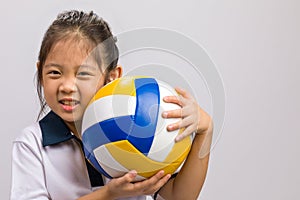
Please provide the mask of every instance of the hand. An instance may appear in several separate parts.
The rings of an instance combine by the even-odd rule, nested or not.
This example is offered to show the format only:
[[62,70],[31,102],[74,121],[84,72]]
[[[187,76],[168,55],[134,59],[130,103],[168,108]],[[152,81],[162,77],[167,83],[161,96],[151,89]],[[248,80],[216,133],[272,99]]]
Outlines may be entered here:
[[162,170],[150,178],[139,182],[133,182],[136,176],[137,176],[137,172],[133,170],[129,172],[123,176],[119,178],[112,179],[106,186],[110,197],[114,198],[129,197],[143,195],[148,195],[153,194],[157,191],[168,181],[171,176],[170,174],[164,175],[164,171]]
[[162,114],[163,117],[168,118],[181,118],[177,123],[171,124],[167,126],[167,130],[171,131],[183,128],[185,128],[183,132],[175,138],[176,143],[177,142],[190,135],[194,132],[200,134],[206,132],[211,124],[211,118],[204,110],[200,108],[196,101],[188,92],[184,90],[179,88],[174,88],[179,95],[180,96],[166,96],[163,100],[168,103],[174,103],[180,106],[182,108],[178,109],[169,111],[164,111]]

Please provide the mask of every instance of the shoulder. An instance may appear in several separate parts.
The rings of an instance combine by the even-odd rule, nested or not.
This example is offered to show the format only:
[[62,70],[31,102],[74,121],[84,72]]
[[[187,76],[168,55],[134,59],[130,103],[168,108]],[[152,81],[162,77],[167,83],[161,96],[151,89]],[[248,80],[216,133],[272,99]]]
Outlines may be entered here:
[[21,162],[23,163],[22,165],[28,166],[24,163],[29,163],[27,162],[33,163],[38,159],[40,163],[42,160],[42,154],[43,150],[42,141],[42,136],[40,127],[38,122],[35,123],[23,129],[15,139],[12,144],[12,151],[13,163],[17,163]]
[[39,123],[37,122],[36,122],[31,125],[23,129],[17,136],[13,142],[14,143],[22,143],[26,144],[30,146],[34,144],[38,145],[38,146],[42,145],[42,135]]

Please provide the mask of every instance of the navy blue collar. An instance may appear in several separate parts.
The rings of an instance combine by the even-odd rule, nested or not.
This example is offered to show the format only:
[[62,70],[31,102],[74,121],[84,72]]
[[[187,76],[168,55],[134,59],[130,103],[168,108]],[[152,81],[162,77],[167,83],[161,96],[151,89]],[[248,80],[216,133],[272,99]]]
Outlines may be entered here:
[[43,119],[39,121],[40,127],[41,127],[43,142],[43,147],[47,146],[57,144],[71,139],[75,137],[71,134],[70,130],[61,118],[52,111],[50,111]]
[[[46,146],[53,145],[69,140],[76,137],[72,135],[69,129],[62,119],[52,111],[50,111],[43,119],[39,121],[40,126],[41,128],[43,141],[42,142],[44,147]],[[85,161],[87,168],[89,177],[91,184],[92,187],[100,186],[104,185],[101,174],[85,159]],[[80,143],[82,145],[81,140]]]

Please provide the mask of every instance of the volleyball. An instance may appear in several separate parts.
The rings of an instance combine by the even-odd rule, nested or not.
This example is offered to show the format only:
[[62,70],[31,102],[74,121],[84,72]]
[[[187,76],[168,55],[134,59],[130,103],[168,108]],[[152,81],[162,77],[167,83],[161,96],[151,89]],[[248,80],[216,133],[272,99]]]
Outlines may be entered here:
[[82,139],[85,156],[94,167],[101,173],[109,178],[114,178],[119,177],[132,170],[136,170],[137,174],[136,181],[143,180],[152,176],[160,170],[164,170],[166,174],[173,174],[182,164],[189,153],[192,141],[192,136],[187,137],[181,141],[175,143],[175,137],[184,130],[168,131],[166,126],[179,120],[178,118],[162,118],[162,111],[180,109],[178,105],[171,103],[167,103],[163,101],[163,96],[178,96],[175,90],[168,84],[152,77],[135,76],[129,77],[126,76],[115,80],[102,87],[94,96],[91,100],[84,113],[82,124]]

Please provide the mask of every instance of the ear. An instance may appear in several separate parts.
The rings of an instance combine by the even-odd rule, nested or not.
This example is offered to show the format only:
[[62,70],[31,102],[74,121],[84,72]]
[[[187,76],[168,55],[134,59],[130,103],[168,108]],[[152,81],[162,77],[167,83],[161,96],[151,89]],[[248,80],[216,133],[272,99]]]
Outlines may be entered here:
[[121,77],[123,72],[123,70],[121,66],[120,65],[116,65],[118,66],[109,72],[107,82],[110,82],[116,79]]

